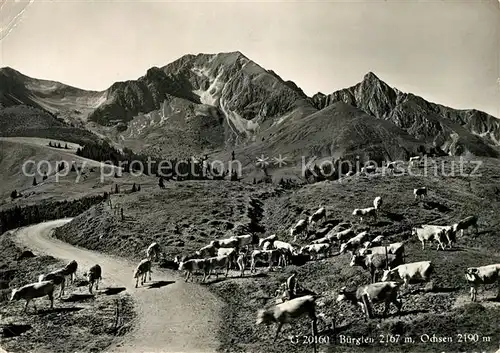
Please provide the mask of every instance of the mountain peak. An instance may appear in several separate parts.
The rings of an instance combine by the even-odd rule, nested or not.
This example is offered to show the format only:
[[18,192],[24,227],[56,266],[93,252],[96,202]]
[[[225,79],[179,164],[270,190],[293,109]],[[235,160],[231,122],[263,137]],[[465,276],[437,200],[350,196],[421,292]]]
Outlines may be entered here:
[[0,73],[1,73],[7,76],[25,76],[18,71],[12,68],[7,66],[8,67],[4,67],[0,68]]
[[371,71],[370,71],[364,75],[362,83],[367,83],[374,84],[376,83],[384,85],[384,86],[388,86],[385,82],[380,79],[376,74]]

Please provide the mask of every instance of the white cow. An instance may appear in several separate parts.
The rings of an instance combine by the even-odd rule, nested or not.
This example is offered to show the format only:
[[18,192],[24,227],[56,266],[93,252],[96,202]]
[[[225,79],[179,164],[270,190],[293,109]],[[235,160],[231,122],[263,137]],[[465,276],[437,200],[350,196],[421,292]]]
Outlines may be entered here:
[[310,225],[317,222],[322,219],[324,219],[325,222],[327,220],[326,209],[323,207],[321,207],[314,213],[310,216],[308,218],[308,224]]
[[277,239],[277,235],[275,234],[273,234],[265,238],[261,238],[259,241],[259,247],[261,247],[267,242],[272,242]]
[[418,187],[420,188],[415,188],[413,191],[415,200],[420,199],[424,200],[423,199],[427,196],[427,188],[425,187]]
[[374,254],[385,254],[386,252],[386,247],[387,249],[387,253],[399,256],[403,259],[404,259],[404,255],[405,251],[404,244],[403,242],[398,242],[396,243],[392,243],[386,246],[366,247],[359,250],[359,255]]
[[149,279],[151,282],[151,272],[152,274],[151,267],[151,261],[148,259],[143,259],[138,265],[135,270],[133,278],[137,279],[136,280],[136,283],[135,288],[137,288],[138,286],[139,277],[141,280],[141,285],[143,285],[146,281],[147,274],[149,273]]
[[269,250],[254,250],[251,254],[251,259],[250,272],[252,273],[256,271],[256,265],[259,260],[261,261],[265,261],[267,260],[269,266],[269,270],[271,270],[274,262],[279,262],[280,258],[282,255],[281,251],[280,251],[276,249],[273,249]]
[[360,233],[354,237],[350,239],[345,243],[342,243],[340,249],[340,253],[342,254],[346,252],[347,251],[355,251],[358,247],[362,246],[361,245],[368,235],[369,234],[365,231]]
[[147,258],[151,260],[151,261],[158,260],[160,256],[161,252],[162,253],[160,245],[156,242],[154,242],[147,248],[146,252]]
[[359,305],[361,308],[364,314],[368,316],[368,311],[363,302],[363,296],[366,295],[370,304],[381,302],[385,303],[384,317],[387,314],[390,308],[390,304],[393,303],[397,308],[399,313],[402,307],[402,302],[398,300],[398,290],[400,285],[396,282],[378,282],[360,286],[354,291],[347,291],[346,287],[342,287],[336,302],[345,301],[351,302],[354,305]]
[[296,225],[291,228],[290,231],[290,236],[293,237],[294,240],[292,241],[296,242],[298,234],[299,235],[300,234],[307,233],[307,227],[308,225],[306,220],[299,220]]
[[[51,303],[50,307],[52,310],[54,300],[53,295],[55,287],[54,283],[51,281],[43,281],[40,282],[28,284],[18,289],[14,289],[12,292],[10,301],[14,301],[22,299],[26,299],[26,303],[23,312],[26,312],[29,302],[34,299],[46,296],[50,297],[49,298]],[[34,303],[35,309],[36,311],[36,307]]]
[[370,208],[358,209],[354,209],[352,215],[354,216],[358,216],[360,217],[360,221],[363,222],[363,218],[366,217],[372,217],[376,222],[377,218],[377,209],[374,207],[368,207]]
[[250,246],[250,245],[254,246],[255,244],[260,242],[260,240],[257,235],[251,234],[245,234],[247,235],[243,235],[233,236],[233,238],[238,239],[238,247],[240,248],[244,246]]
[[207,259],[206,258],[206,263],[208,263],[209,271],[207,278],[211,277],[212,271],[215,271],[216,278],[218,278],[219,273],[218,272],[219,268],[225,270],[225,277],[227,278],[231,261],[231,259],[227,256],[219,256],[215,257],[211,257]]
[[312,245],[307,245],[301,248],[299,253],[301,254],[310,255],[311,259],[318,259],[320,254],[321,254],[326,258],[330,253],[332,248],[330,244],[310,244]]
[[213,245],[218,248],[237,248],[239,244],[239,240],[238,239],[234,237],[231,237],[229,238],[217,240],[211,242],[210,245]]
[[202,282],[205,282],[206,278],[210,271],[209,262],[205,259],[191,259],[186,261],[179,264],[179,271],[185,271],[185,282],[187,282],[189,278],[193,281],[193,273],[198,270],[203,272],[203,277]]
[[218,249],[215,245],[214,243],[210,243],[210,244],[206,246],[201,248],[200,250],[196,252],[201,258],[212,257],[216,256]]
[[471,226],[475,228],[476,235],[478,232],[478,227],[477,223],[478,219],[477,216],[470,216],[461,220],[457,223],[453,225],[454,231],[456,232],[460,230],[461,232],[461,236],[465,235],[464,234],[464,230],[468,229]]
[[47,274],[43,274],[39,276],[38,281],[38,282],[49,281],[53,282],[55,286],[60,286],[60,290],[59,297],[60,298],[64,295],[65,285],[65,269],[63,268],[51,272]]
[[286,301],[269,309],[260,309],[257,314],[256,324],[258,325],[263,323],[267,325],[274,323],[278,324],[274,341],[276,340],[284,323],[290,323],[303,315],[307,314],[313,322],[314,327],[316,327],[316,307],[315,303],[316,297],[312,295],[306,295]]
[[434,269],[433,265],[431,261],[419,261],[421,262],[416,262],[405,264],[400,265],[391,269],[384,270],[382,278],[382,281],[391,281],[396,275],[404,281],[404,286],[408,288],[410,281],[418,278],[424,281],[428,281],[431,274],[433,273]]
[[487,285],[497,283],[498,289],[497,298],[500,298],[500,264],[493,264],[489,265],[480,267],[471,267],[467,268],[465,276],[466,279],[471,286],[470,292],[472,301],[476,301],[477,291],[477,287],[480,285]]
[[[335,233],[333,229],[332,231],[335,235],[335,236],[338,241],[342,241],[348,239],[355,234],[353,228],[348,228],[336,233]],[[329,236],[330,234],[330,233],[326,235]]]
[[446,239],[445,230],[439,227],[438,228],[429,226],[425,227],[418,227],[412,228],[412,235],[417,236],[419,240],[422,244],[422,250],[425,250],[425,240],[430,242],[435,241],[438,243],[437,249],[438,251],[440,246],[445,251],[444,242]]

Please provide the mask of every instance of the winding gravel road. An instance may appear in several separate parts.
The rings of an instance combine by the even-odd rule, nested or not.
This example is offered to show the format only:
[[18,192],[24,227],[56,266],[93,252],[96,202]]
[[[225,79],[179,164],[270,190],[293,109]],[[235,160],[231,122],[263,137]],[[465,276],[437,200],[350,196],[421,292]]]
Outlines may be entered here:
[[103,268],[102,287],[118,286],[127,288],[127,292],[134,298],[137,315],[134,330],[112,344],[106,352],[135,353],[155,352],[170,353],[186,352],[190,353],[199,352],[207,353],[216,351],[218,344],[216,337],[219,324],[222,302],[206,288],[200,285],[185,283],[173,274],[153,266],[152,281],[177,281],[158,288],[140,287],[136,289],[132,276],[136,265],[124,259],[75,247],[52,237],[50,231],[72,220],[70,218],[42,223],[32,226],[19,229],[15,232],[15,241],[37,253],[47,254],[65,261],[76,260],[79,265],[78,273],[81,277],[82,271],[97,263]]

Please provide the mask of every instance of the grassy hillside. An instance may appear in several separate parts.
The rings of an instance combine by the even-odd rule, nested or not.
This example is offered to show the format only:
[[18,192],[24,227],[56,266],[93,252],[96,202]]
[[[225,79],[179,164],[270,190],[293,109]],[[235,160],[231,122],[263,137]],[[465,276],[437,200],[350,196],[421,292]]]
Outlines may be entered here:
[[[187,182],[167,184],[167,190],[145,188],[141,193],[114,197],[114,202],[123,206],[126,219],[122,221],[104,206],[91,209],[60,229],[56,234],[63,240],[82,246],[137,258],[153,240],[165,245],[169,258],[205,246],[210,240],[230,235],[238,224],[247,225],[250,221],[263,227],[266,235],[277,233],[283,240],[289,240],[285,231],[298,220],[323,205],[328,209],[328,219],[353,221],[358,230],[366,228],[350,215],[354,207],[369,207],[376,196],[382,196],[385,210],[378,221],[367,224],[371,233],[385,235],[389,241],[399,241],[408,238],[412,226],[422,224],[448,224],[471,214],[479,215],[479,235],[460,238],[454,251],[436,251],[434,247],[421,250],[420,244],[411,238],[406,247],[407,261],[431,260],[436,266],[433,292],[403,293],[403,313],[386,319],[363,320],[360,309],[334,302],[340,287],[345,286],[352,288],[369,282],[369,277],[360,267],[349,267],[350,256],[343,255],[307,264],[297,268],[299,280],[304,287],[323,294],[321,311],[336,320],[339,335],[378,337],[382,334],[399,334],[413,337],[415,344],[333,345],[334,334],[320,323],[321,334],[330,336],[331,344],[321,346],[321,352],[362,352],[385,351],[390,352],[483,351],[494,352],[500,341],[500,304],[494,301],[495,289],[480,291],[478,304],[471,304],[463,274],[466,267],[500,263],[500,248],[497,229],[500,219],[497,211],[500,201],[498,178],[500,167],[497,161],[485,159],[479,171],[481,176],[372,176],[368,177],[356,176],[336,182],[325,182],[306,186],[293,192],[278,190],[273,187],[225,182]],[[272,345],[272,331],[254,325],[257,309],[273,302],[273,293],[294,267],[293,266],[256,277],[213,281],[208,285],[227,302],[220,336],[225,352],[301,352],[312,348],[292,343],[286,337],[307,334],[310,330],[307,320],[301,320],[298,325],[284,328],[280,341]],[[443,344],[420,343],[419,337],[424,334],[453,336],[454,342]],[[462,332],[473,333],[489,338],[476,343],[460,343],[455,335]],[[414,202],[412,188],[426,185],[429,190],[428,199],[422,202]],[[458,163],[458,159],[442,157],[443,170],[449,175],[452,161]],[[472,172],[473,166],[464,166],[465,171]]]
[[124,209],[125,222],[120,220],[107,205],[100,205],[77,217],[69,224],[63,226],[56,231],[57,236],[69,243],[133,258],[140,260],[143,256],[143,251],[151,242],[156,241],[163,245],[168,256],[173,257],[181,252],[188,253],[196,250],[205,245],[212,239],[221,238],[238,227],[248,227],[254,215],[248,198],[258,190],[252,185],[223,181],[215,181],[187,182],[166,182],[166,189],[161,190],[156,186],[146,185],[139,193],[112,195],[112,204]]
[[36,137],[64,140],[81,144],[90,141],[96,141],[97,137],[87,130],[69,125],[54,115],[44,110],[26,105],[14,105],[16,106],[4,107],[0,106],[0,136],[13,136]]
[[[111,191],[117,183],[123,191],[131,189],[133,183],[142,184],[156,185],[156,178],[146,176],[134,177],[128,173],[124,173],[121,178],[115,178],[109,166],[103,166],[104,176],[101,180],[101,163],[77,156],[75,152],[77,145],[69,144],[69,150],[47,147],[48,142],[53,140],[47,140],[36,138],[0,138],[0,170],[2,182],[0,189],[0,208],[7,208],[19,205],[31,204],[44,200],[67,200],[94,194],[100,194]],[[30,160],[35,162],[48,161],[52,171],[44,182],[41,175],[34,164],[27,165],[26,170],[28,175],[36,174],[37,185],[33,187],[33,176],[24,175],[22,167],[25,162]],[[71,165],[74,161],[76,167],[84,167],[80,170],[62,172],[62,175],[56,176],[55,171],[56,164],[63,161]],[[12,201],[9,194],[14,190],[21,192],[23,196]],[[40,164],[42,172],[48,171],[48,165]],[[61,141],[63,147],[66,141]]]

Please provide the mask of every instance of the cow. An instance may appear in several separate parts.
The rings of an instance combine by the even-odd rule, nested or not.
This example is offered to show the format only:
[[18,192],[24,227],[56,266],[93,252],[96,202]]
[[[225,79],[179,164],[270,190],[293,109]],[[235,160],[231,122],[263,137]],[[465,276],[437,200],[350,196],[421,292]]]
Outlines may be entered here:
[[202,282],[205,282],[207,276],[210,271],[209,262],[207,262],[207,259],[191,259],[180,263],[179,268],[180,271],[185,271],[186,276],[185,277],[185,281],[186,283],[191,276],[191,281],[193,281],[193,273],[198,270],[203,272],[203,277]]
[[234,237],[229,237],[231,238],[216,240],[211,242],[210,245],[212,245],[218,248],[238,248],[239,244],[239,240],[238,239]]
[[306,295],[283,302],[285,303],[278,304],[268,309],[260,309],[257,314],[256,324],[258,325],[263,323],[267,325],[274,323],[278,324],[274,340],[275,342],[278,337],[279,333],[282,327],[285,323],[290,323],[303,315],[307,314],[313,322],[313,326],[315,329],[317,320],[316,315],[316,306],[315,301],[318,296],[310,295]]
[[[374,254],[376,253],[385,255],[387,249],[387,253],[390,254],[396,255],[401,257],[404,259],[405,254],[404,243],[402,242],[398,242],[396,243],[392,243],[386,246],[380,246],[367,248],[367,247],[363,248],[359,250],[359,255]],[[367,243],[365,243],[366,247]]]
[[275,249],[270,249],[272,250],[254,250],[251,254],[251,261],[250,272],[252,273],[256,271],[256,265],[257,261],[262,260],[260,261],[265,261],[267,260],[269,266],[269,270],[271,270],[273,263],[277,261],[279,262],[279,260],[282,255],[282,254],[279,250]]
[[297,224],[290,229],[290,236],[293,237],[293,241],[295,242],[297,241],[297,237],[299,234],[303,234],[305,232],[307,235],[307,228],[308,224],[307,221],[302,219],[297,222]]
[[363,218],[366,217],[372,217],[376,222],[377,218],[377,209],[374,207],[368,207],[370,208],[358,209],[354,209],[353,213],[351,214],[354,216],[359,216],[360,218],[360,222],[363,222]]
[[339,296],[337,298],[337,302],[348,301],[355,305],[359,305],[361,308],[363,313],[368,317],[370,311],[365,306],[363,296],[366,295],[368,300],[368,304],[372,304],[380,302],[385,302],[385,309],[383,313],[385,317],[390,309],[390,304],[393,303],[397,308],[399,313],[402,307],[402,302],[398,300],[398,295],[399,283],[392,281],[388,282],[378,282],[358,287],[356,291],[347,291],[345,287],[341,287]]
[[246,253],[240,252],[238,255],[236,262],[240,272],[240,277],[242,277],[244,276],[244,272],[246,268],[245,259]]
[[344,230],[336,232],[335,227],[331,232],[327,234],[327,238],[328,236],[329,238],[330,234],[334,234],[336,239],[339,241],[341,241],[345,240],[354,235],[354,231],[353,228],[344,229]]
[[465,277],[467,281],[471,287],[470,292],[472,301],[475,302],[477,295],[477,287],[480,285],[487,285],[497,283],[498,290],[497,295],[497,299],[500,299],[500,264],[493,264],[480,267],[470,267],[466,269]]
[[277,235],[275,234],[273,234],[269,236],[268,237],[259,239],[259,247],[261,247],[267,242],[271,242],[271,243],[277,239]]
[[364,269],[369,271],[371,278],[373,284],[376,280],[376,275],[379,270],[386,268],[391,268],[403,264],[403,260],[402,257],[391,254],[369,254],[364,256],[354,253],[351,259],[350,266],[352,267],[356,266],[360,266]]
[[160,245],[156,242],[154,242],[147,248],[146,253],[146,257],[152,261],[154,260],[158,260],[160,256],[162,253]]
[[102,270],[100,266],[101,265],[95,264],[90,268],[88,272],[83,275],[87,277],[89,284],[89,290],[90,294],[93,294],[92,290],[95,283],[95,287],[98,291],[99,281],[102,280]]
[[215,256],[219,257],[226,256],[229,258],[230,264],[230,268],[236,266],[236,260],[237,254],[238,252],[236,248],[219,248]]
[[475,228],[476,235],[478,232],[478,227],[477,223],[478,219],[477,216],[469,216],[459,221],[459,222],[453,225],[453,230],[456,232],[460,230],[462,237],[464,234],[464,230],[465,230],[471,227],[471,226]]
[[65,279],[65,273],[66,273],[64,268],[63,268],[51,272],[47,274],[43,274],[39,276],[38,281],[38,282],[49,281],[53,282],[55,286],[60,286],[60,291],[58,299],[59,298],[61,298],[63,294],[64,296],[65,284],[66,280]]
[[422,199],[427,196],[427,188],[425,187],[418,187],[420,188],[415,188],[413,191],[415,200],[420,199],[424,200]]
[[360,233],[354,237],[348,240],[346,243],[342,243],[340,249],[340,254],[342,254],[346,252],[346,251],[350,251],[352,252],[362,245],[363,241],[365,240],[368,235],[369,234],[365,231]]
[[318,259],[319,255],[323,254],[325,258],[331,253],[332,248],[330,244],[310,244],[312,245],[308,245],[301,248],[299,254],[308,254],[311,258],[312,259]]
[[308,218],[308,224],[311,225],[314,223],[316,223],[322,219],[325,221],[327,220],[326,210],[324,207],[320,207],[319,209],[310,216]]
[[391,281],[393,277],[397,276],[404,281],[404,287],[408,287],[410,281],[418,278],[426,282],[428,281],[430,276],[434,271],[434,267],[431,261],[419,261],[421,262],[416,262],[405,264],[400,265],[388,270],[384,270],[382,278],[382,281]]
[[[13,290],[11,295],[10,302],[22,299],[26,299],[26,303],[24,308],[23,313],[27,311],[27,309],[29,302],[36,298],[47,296],[51,303],[49,308],[53,309],[54,298],[53,295],[55,287],[54,283],[51,281],[44,281],[28,284],[20,288]],[[34,303],[35,311],[36,307]]]
[[217,279],[219,274],[218,271],[220,269],[225,269],[225,278],[227,278],[231,261],[231,259],[227,256],[219,256],[215,257],[211,257],[207,259],[206,258],[206,263],[208,263],[209,275],[208,273],[207,280],[211,275],[213,270],[214,271]]
[[64,268],[64,275],[66,276],[70,276],[70,282],[73,283],[75,276],[76,278],[76,273],[78,266],[77,262],[75,260],[71,260]]
[[151,282],[151,272],[152,274],[151,267],[151,261],[148,259],[143,259],[138,265],[135,270],[134,273],[133,278],[137,279],[136,280],[135,288],[137,288],[138,286],[139,277],[141,280],[141,285],[145,284],[147,277],[148,272],[149,274],[149,279]]
[[412,236],[417,236],[422,245],[422,250],[425,250],[425,241],[432,242],[434,239],[438,243],[437,250],[441,247],[445,251],[444,243],[446,236],[446,230],[439,226],[423,226],[421,227],[416,227],[412,228]]
[[208,245],[204,247],[203,247],[195,253],[201,257],[199,258],[213,257],[217,255],[218,249],[215,245],[216,244],[212,243]]
[[239,248],[252,245],[252,248],[254,248],[256,244],[260,244],[260,240],[259,237],[255,234],[245,234],[247,235],[243,235],[233,236],[233,238],[238,239],[238,248]]

